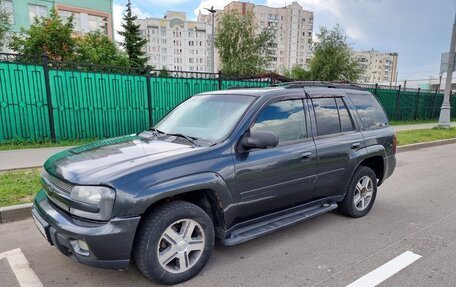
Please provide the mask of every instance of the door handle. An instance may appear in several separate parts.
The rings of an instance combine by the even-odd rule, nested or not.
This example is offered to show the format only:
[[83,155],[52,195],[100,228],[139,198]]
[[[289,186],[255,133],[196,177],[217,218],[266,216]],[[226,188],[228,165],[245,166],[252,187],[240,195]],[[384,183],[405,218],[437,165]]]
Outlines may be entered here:
[[359,149],[361,147],[361,143],[357,142],[356,143],[352,143],[351,145],[351,149]]
[[299,155],[301,159],[310,159],[312,157],[312,153],[310,152],[304,152]]

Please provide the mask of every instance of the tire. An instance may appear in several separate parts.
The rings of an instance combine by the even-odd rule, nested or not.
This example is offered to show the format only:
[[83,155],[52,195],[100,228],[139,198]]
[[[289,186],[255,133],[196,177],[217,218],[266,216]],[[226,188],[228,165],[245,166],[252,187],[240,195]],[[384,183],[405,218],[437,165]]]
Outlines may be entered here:
[[[164,204],[155,209],[147,215],[139,229],[135,243],[134,256],[138,269],[148,278],[159,283],[168,285],[181,283],[190,279],[197,275],[205,265],[210,257],[214,246],[214,229],[213,224],[207,213],[199,207],[191,203],[183,201],[174,201]],[[185,231],[193,229],[190,233]]]
[[343,201],[338,203],[338,208],[341,213],[347,216],[355,218],[363,217],[363,216],[367,215],[374,204],[377,192],[377,179],[373,170],[365,166],[359,166],[355,171],[350,182]]

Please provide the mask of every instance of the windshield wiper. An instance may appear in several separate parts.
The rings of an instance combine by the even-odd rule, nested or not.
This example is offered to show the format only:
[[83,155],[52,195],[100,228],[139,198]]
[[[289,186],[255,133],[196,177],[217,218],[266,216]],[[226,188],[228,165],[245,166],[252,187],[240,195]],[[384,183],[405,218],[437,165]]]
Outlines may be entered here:
[[189,142],[195,146],[200,147],[198,146],[201,146],[194,141],[199,139],[198,138],[190,136],[187,136],[183,134],[179,133],[167,133],[167,135],[172,136],[180,137],[185,139]]
[[157,139],[158,137],[159,139],[159,134],[166,134],[166,133],[160,130],[155,128],[152,128],[148,130],[151,131]]

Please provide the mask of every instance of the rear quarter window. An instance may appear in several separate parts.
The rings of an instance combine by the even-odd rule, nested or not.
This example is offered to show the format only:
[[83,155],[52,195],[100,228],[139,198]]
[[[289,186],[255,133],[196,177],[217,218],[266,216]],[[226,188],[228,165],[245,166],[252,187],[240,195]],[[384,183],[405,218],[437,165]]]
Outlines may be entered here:
[[382,107],[375,97],[371,93],[367,92],[360,92],[354,93],[346,92],[357,110],[364,128],[366,130],[376,129],[383,127],[388,126],[388,120],[386,115]]

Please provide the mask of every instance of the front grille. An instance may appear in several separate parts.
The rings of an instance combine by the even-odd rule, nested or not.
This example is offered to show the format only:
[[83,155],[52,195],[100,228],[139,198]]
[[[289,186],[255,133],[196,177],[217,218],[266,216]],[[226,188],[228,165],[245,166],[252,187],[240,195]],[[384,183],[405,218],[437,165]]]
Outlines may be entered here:
[[45,170],[44,169],[42,176],[46,184],[50,185],[50,186],[67,195],[70,195],[73,187],[73,185],[69,183],[63,181],[56,177],[51,175]]
[[69,211],[69,201],[71,196],[71,192],[73,185],[62,180],[54,176],[49,174],[46,170],[43,170],[42,177],[42,182],[44,190],[45,190],[49,200],[57,206],[63,210]]

